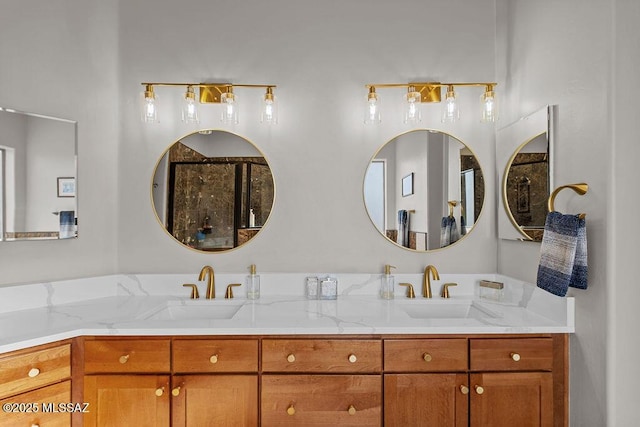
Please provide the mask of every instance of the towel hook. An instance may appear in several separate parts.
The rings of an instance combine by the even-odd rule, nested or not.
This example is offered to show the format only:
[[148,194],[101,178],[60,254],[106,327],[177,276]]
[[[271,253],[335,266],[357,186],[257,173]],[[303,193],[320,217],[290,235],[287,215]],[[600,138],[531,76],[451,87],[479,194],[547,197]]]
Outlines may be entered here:
[[449,217],[453,217],[453,215],[454,207],[457,206],[458,202],[456,201],[448,201],[449,209]]
[[[569,184],[561,186],[555,189],[551,194],[548,200],[548,211],[553,213],[554,209],[554,204],[555,198],[560,191],[567,188],[571,189],[579,195],[583,195],[587,193],[588,189],[588,183],[577,183],[575,184]],[[584,219],[586,216],[585,212],[578,215],[580,219]]]

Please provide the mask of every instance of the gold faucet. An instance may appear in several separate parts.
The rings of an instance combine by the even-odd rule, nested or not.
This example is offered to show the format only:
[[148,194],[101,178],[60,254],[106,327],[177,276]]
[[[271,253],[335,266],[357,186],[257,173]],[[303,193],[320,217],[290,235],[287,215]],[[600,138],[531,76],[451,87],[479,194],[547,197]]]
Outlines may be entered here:
[[432,298],[431,283],[431,276],[435,280],[440,280],[439,274],[435,266],[429,265],[424,269],[422,292],[422,296],[425,298]]
[[206,299],[215,299],[215,284],[214,271],[212,267],[208,266],[204,266],[200,272],[198,280],[202,282],[207,275],[207,282]]

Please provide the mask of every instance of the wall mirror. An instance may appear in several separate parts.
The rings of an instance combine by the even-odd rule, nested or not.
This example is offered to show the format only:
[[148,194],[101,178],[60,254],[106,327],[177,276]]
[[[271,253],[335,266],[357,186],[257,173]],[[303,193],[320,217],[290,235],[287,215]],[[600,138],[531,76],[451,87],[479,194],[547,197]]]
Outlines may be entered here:
[[77,237],[77,197],[76,193],[77,149],[77,123],[73,121],[0,107],[0,199],[0,240],[6,241],[64,239]]
[[157,218],[164,228],[175,240],[188,247],[199,251],[216,252],[230,250],[240,246],[252,239],[264,226],[272,210],[275,194],[275,186],[270,168],[264,156],[256,146],[244,138],[229,132],[218,130],[203,130],[186,136],[173,144],[162,154],[155,168],[152,185],[153,205]]
[[498,209],[498,225],[499,237],[503,239],[531,241],[541,241],[547,213],[547,201],[552,189],[553,131],[553,105],[545,107],[497,131],[496,163],[501,187],[500,200],[502,207]]
[[[364,200],[369,217],[381,235],[401,247],[418,251],[429,251],[446,247],[464,238],[475,226],[483,205],[485,192],[483,174],[475,154],[461,141],[449,134],[434,130],[416,130],[399,135],[387,143],[374,155],[366,172],[364,182]],[[411,190],[406,191],[410,184]]]

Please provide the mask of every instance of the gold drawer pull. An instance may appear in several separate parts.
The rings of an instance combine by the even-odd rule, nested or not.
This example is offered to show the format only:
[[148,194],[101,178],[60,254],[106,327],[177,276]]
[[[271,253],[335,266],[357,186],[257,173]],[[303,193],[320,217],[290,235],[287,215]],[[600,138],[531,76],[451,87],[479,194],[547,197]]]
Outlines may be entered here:
[[295,404],[290,404],[286,411],[288,415],[292,416],[294,415],[296,411],[294,405]]
[[467,395],[469,392],[470,391],[468,387],[464,385],[460,385],[460,390],[463,395]]
[[433,356],[428,353],[424,353],[422,357],[425,362],[431,362],[433,358],[431,357]]
[[37,368],[33,368],[28,372],[28,376],[31,378],[33,378],[39,375],[40,374],[40,370]]
[[516,353],[511,353],[510,356],[513,361],[517,362],[521,360],[521,358],[520,354]]
[[476,385],[474,387],[476,392],[478,395],[482,395],[484,392],[484,388],[482,386]]
[[32,427],[40,427],[40,425],[35,423],[30,426]]
[[128,354],[124,355],[119,357],[119,363],[123,364],[127,363],[130,357],[130,355]]
[[357,411],[355,407],[352,405],[350,405],[348,409],[349,416],[350,415],[355,415]]
[[164,387],[160,387],[155,390],[155,395],[159,397],[161,397],[164,393]]
[[291,363],[295,362],[296,358],[294,354],[289,354],[287,357],[287,361]]
[[212,355],[209,359],[210,363],[215,364],[218,362],[218,356],[219,355],[216,354]]
[[352,354],[350,354],[348,358],[348,360],[350,363],[354,363],[358,360],[357,359],[356,355]]
[[181,387],[179,386],[175,388],[174,388],[171,393],[173,394],[171,395],[175,397],[179,396]]

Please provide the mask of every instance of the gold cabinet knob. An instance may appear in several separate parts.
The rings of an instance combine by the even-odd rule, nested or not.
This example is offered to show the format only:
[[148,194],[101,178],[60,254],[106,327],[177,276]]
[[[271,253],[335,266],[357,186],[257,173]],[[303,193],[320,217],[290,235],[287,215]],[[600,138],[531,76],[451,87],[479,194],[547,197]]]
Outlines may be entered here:
[[517,362],[521,360],[521,358],[520,354],[516,353],[511,353],[510,356],[513,361]]
[[431,362],[433,358],[429,353],[424,353],[422,357],[425,362]]
[[212,355],[209,359],[210,363],[212,364],[216,364],[218,361],[218,356],[219,355],[216,354]]
[[127,355],[123,355],[119,357],[119,363],[124,364],[129,360],[130,356],[128,353]]
[[474,388],[476,392],[478,395],[482,395],[484,392],[484,388],[482,386],[476,385],[475,384]]
[[357,411],[355,407],[353,406],[355,405],[350,405],[348,409],[348,410],[349,415],[355,415]]
[[294,354],[289,354],[287,357],[287,361],[291,363],[295,362],[296,358]]
[[181,387],[179,386],[175,388],[171,391],[172,396],[176,397],[179,396]]
[[288,415],[292,416],[294,415],[296,411],[294,405],[295,404],[290,404],[286,411]]
[[37,368],[33,368],[28,372],[28,376],[31,378],[33,378],[39,375],[40,374],[40,370]]
[[460,385],[460,390],[463,395],[467,395],[469,392],[470,391],[468,387],[464,385]]
[[164,387],[160,387],[155,390],[155,395],[159,397],[163,395],[164,391]]
[[352,354],[350,354],[348,358],[348,360],[350,363],[354,363],[358,360],[357,359],[356,355]]

